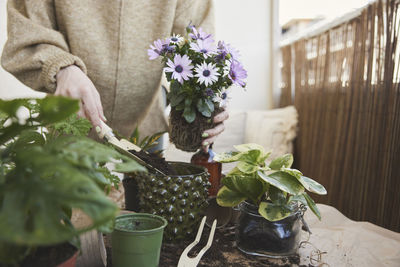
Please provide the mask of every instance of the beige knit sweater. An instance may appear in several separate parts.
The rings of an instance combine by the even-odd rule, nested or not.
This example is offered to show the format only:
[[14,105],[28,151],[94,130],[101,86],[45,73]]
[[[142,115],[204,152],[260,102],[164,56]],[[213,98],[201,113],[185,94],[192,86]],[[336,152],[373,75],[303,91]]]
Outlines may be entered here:
[[100,94],[106,116],[111,127],[126,136],[130,134],[137,123],[142,122],[148,113],[145,124],[150,128],[145,130],[146,135],[166,128],[166,122],[163,115],[163,110],[157,99],[162,71],[160,60],[148,61],[147,50],[154,40],[169,36],[173,33],[182,34],[189,22],[206,30],[212,31],[213,19],[213,9],[212,0],[8,0],[8,40],[5,45],[1,60],[2,66],[26,85],[36,90],[52,93],[56,87],[55,74],[63,67],[74,64],[80,67],[94,83]]

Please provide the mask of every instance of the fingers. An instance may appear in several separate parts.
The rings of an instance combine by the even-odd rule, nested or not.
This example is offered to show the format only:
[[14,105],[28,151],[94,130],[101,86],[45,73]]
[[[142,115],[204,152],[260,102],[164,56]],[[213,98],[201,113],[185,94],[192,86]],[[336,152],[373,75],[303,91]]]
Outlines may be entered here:
[[93,126],[101,126],[100,117],[97,106],[93,97],[92,98],[92,94],[87,91],[82,96],[83,109],[87,118],[90,120]]
[[205,138],[202,143],[202,147],[204,151],[208,151],[208,149],[209,145],[213,143],[216,140],[217,136],[225,130],[225,127],[223,123],[220,123],[215,127],[211,129],[205,130],[202,136],[204,138]]
[[94,100],[97,110],[99,116],[102,121],[106,122],[107,120],[104,115],[103,108],[101,102],[101,100],[100,95],[96,89],[95,89],[91,92],[93,92],[93,96]]
[[219,114],[215,116],[213,121],[215,122],[213,123],[220,123],[228,119],[229,118],[229,114],[228,111],[225,110],[219,113]]

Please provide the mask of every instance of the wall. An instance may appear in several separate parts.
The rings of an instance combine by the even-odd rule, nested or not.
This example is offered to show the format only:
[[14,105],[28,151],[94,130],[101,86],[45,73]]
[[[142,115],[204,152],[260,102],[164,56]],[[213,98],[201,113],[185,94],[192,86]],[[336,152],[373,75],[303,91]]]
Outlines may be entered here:
[[[275,0],[262,1],[222,0],[216,0],[216,23],[217,33],[216,40],[223,40],[230,43],[240,51],[242,56],[242,61],[248,72],[248,85],[246,91],[238,87],[233,88],[231,96],[230,108],[235,109],[265,109],[271,107],[271,88],[274,81],[270,70],[274,68],[271,59],[271,21],[273,12],[270,6]],[[0,98],[9,98],[41,95],[26,87],[3,69],[0,67]],[[0,50],[1,52],[7,37],[6,30],[6,0],[0,0]]]
[[272,107],[272,84],[274,80],[272,76],[271,62],[273,62],[271,56],[272,46],[271,37],[273,33],[271,30],[271,24],[273,12],[271,6],[275,1],[271,0],[265,1],[258,1],[252,0],[248,1],[238,0],[216,0],[216,39],[230,43],[241,52],[241,59],[248,72],[248,78],[247,91],[244,92],[241,88],[233,88],[231,95],[230,108],[235,109],[266,109]]
[[[30,89],[17,80],[17,79],[0,67],[0,98],[5,99],[20,97],[39,97],[44,95],[44,94],[36,92]],[[6,0],[0,0],[0,52],[1,52],[5,43],[7,39],[7,31],[6,22],[7,18],[6,11]]]

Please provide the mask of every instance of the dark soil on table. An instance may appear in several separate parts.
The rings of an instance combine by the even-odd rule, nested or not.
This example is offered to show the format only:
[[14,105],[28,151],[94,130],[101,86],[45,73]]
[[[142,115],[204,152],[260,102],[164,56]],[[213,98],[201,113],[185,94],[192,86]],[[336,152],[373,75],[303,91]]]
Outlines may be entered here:
[[[198,265],[200,267],[253,267],[274,266],[278,267],[287,266],[299,266],[300,262],[300,256],[296,255],[277,259],[246,255],[237,249],[235,243],[235,229],[233,224],[228,224],[226,227],[216,230],[212,245],[201,259]],[[194,241],[192,240],[187,241],[174,244],[163,242],[161,253],[159,267],[176,267],[178,263],[181,254],[187,245]],[[208,240],[210,229],[211,228],[205,227],[199,244],[198,244],[189,252],[189,256],[192,257],[196,256],[200,250],[204,247]],[[107,258],[107,267],[111,267],[111,249],[109,240],[106,240]]]
[[45,247],[39,247],[35,252],[31,254],[26,258],[24,260],[20,267],[53,267],[58,265],[62,263],[72,257],[77,250],[75,247],[68,243],[64,243],[62,244],[53,246]]
[[129,152],[135,155],[151,166],[163,172],[164,174],[169,175],[175,175],[177,174],[173,167],[169,164],[168,163],[165,159],[154,154],[149,153],[142,151],[136,152],[138,151],[133,150],[129,150]]

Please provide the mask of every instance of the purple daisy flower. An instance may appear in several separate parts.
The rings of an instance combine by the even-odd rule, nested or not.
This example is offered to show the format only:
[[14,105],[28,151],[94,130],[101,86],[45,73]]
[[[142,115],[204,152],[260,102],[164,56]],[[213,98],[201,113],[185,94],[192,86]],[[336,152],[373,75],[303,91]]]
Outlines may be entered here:
[[228,89],[221,92],[219,96],[217,95],[212,98],[213,102],[218,103],[220,107],[226,107],[228,103],[229,98],[230,99],[229,95],[230,91],[230,89]]
[[233,83],[243,87],[245,87],[246,83],[242,80],[246,78],[247,78],[247,72],[239,62],[235,60],[233,60],[231,64],[229,73],[228,75],[231,80]]
[[204,32],[200,26],[199,30],[197,30],[193,25],[191,28],[191,33],[188,35],[194,40],[205,40],[212,37],[212,35]]
[[182,84],[183,84],[183,80],[187,80],[190,78],[188,77],[193,77],[192,71],[193,67],[190,62],[192,62],[187,55],[179,56],[181,55],[175,55],[173,63],[169,58],[167,64],[168,67],[165,67],[164,70],[166,72],[172,72],[172,78],[177,80]]
[[203,57],[206,58],[214,54],[216,54],[216,48],[213,42],[213,40],[209,39],[205,40],[197,40],[197,42],[194,42],[190,44],[190,49],[191,49],[196,52],[201,53],[205,56]]
[[206,88],[205,95],[208,97],[210,97],[214,95],[214,91],[210,88]]
[[218,80],[218,76],[220,75],[217,68],[215,64],[203,62],[201,65],[197,65],[196,69],[195,67],[195,73],[196,71],[195,77],[198,77],[198,80],[200,84],[204,84],[203,83],[207,86],[211,85]]
[[229,44],[227,44],[223,41],[219,41],[218,44],[218,52],[221,58],[222,56],[223,60],[227,54],[230,54],[233,60],[238,60],[240,56],[240,55],[239,51],[234,48]]
[[150,49],[148,49],[148,55],[150,60],[153,60],[157,58],[165,51],[165,47],[168,47],[170,42],[169,39],[162,39],[164,40],[159,39],[153,42],[155,43],[152,45],[150,45]]

